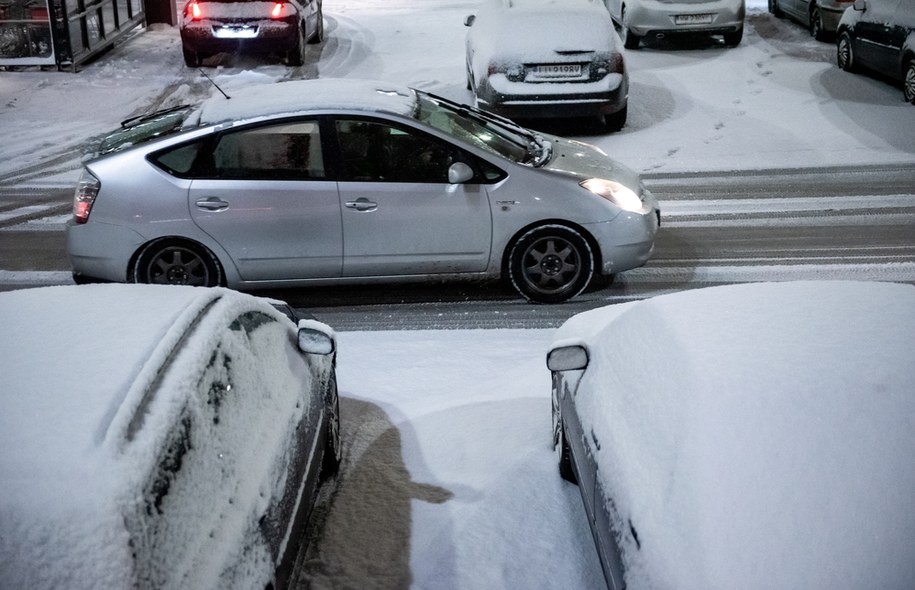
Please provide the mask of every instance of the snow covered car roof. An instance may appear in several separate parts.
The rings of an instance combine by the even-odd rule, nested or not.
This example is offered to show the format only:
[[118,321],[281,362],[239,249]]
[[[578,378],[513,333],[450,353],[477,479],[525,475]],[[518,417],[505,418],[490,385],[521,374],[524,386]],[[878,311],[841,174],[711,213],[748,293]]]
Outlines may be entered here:
[[[302,111],[327,109],[373,111],[410,115],[416,107],[415,91],[405,86],[386,82],[355,79],[316,79],[290,81],[267,85],[254,85],[232,91],[228,100],[219,93],[200,104],[198,116],[201,125]],[[192,115],[187,124],[193,122]]]
[[552,347],[581,343],[591,359],[579,385],[574,407],[584,429],[601,442],[595,452],[598,474],[621,519],[637,532],[640,548],[623,539],[623,556],[630,577],[650,587],[690,589],[817,588],[911,588],[915,586],[915,368],[912,358],[912,336],[915,332],[915,285],[845,281],[743,284],[694,290],[594,310],[574,316],[557,331]]
[[34,587],[123,587],[132,566],[123,513],[117,508],[133,500],[144,483],[145,471],[162,451],[167,412],[146,412],[150,407],[175,408],[184,405],[188,387],[157,387],[165,373],[162,366],[180,351],[189,366],[205,366],[218,333],[212,329],[211,319],[223,326],[249,309],[281,319],[283,327],[289,323],[285,316],[257,298],[220,288],[106,284],[39,288],[0,293],[0,322],[5,336],[0,351],[0,507],[0,587],[28,578]]

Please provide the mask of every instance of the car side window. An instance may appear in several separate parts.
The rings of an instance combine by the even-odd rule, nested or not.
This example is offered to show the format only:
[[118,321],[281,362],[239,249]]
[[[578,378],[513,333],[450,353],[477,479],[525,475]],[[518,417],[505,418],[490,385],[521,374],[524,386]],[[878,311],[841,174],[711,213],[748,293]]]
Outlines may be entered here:
[[341,181],[352,181],[422,183],[448,183],[448,167],[456,160],[457,149],[428,136],[378,121],[354,119],[336,121],[336,129],[342,162]]
[[211,168],[214,177],[224,179],[293,180],[326,179],[326,174],[318,121],[310,120],[283,123],[244,129],[223,134],[218,139],[212,153],[212,160],[206,168]]

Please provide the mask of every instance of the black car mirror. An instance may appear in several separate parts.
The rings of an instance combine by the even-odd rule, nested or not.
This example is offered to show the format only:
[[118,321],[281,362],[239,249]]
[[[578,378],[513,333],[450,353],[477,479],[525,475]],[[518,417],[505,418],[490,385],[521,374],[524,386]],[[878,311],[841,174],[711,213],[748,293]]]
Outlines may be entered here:
[[563,346],[550,350],[547,356],[547,366],[549,370],[554,371],[579,370],[586,368],[589,362],[589,358],[587,350],[583,346],[577,345]]
[[303,353],[319,355],[329,355],[335,352],[335,343],[333,335],[310,324],[308,320],[302,320],[299,324],[297,338],[299,348]]
[[464,25],[468,27],[472,26],[475,20],[476,16],[472,14],[465,17],[464,21]]

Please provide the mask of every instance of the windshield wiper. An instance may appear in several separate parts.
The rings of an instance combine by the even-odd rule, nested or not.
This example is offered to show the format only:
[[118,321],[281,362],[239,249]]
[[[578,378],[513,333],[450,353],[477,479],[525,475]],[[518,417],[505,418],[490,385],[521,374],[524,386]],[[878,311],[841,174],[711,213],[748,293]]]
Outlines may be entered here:
[[184,109],[190,108],[193,105],[186,104],[182,104],[177,106],[133,117],[124,120],[119,124],[123,129],[158,117]]
[[533,155],[532,162],[535,167],[539,167],[549,161],[552,155],[552,144],[541,135],[533,132],[509,119],[468,105],[459,103],[431,93],[426,93],[430,98],[446,104],[461,114],[485,125],[495,125],[516,134],[523,135],[528,141],[527,150]]

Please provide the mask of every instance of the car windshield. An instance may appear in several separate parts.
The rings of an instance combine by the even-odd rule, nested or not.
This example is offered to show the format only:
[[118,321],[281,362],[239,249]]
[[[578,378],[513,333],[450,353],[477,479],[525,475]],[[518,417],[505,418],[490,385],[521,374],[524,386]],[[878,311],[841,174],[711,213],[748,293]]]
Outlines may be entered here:
[[486,150],[515,162],[539,166],[548,161],[552,153],[551,144],[542,137],[506,119],[466,105],[462,105],[434,95],[417,92],[418,103],[415,117],[422,122],[476,147]]
[[163,136],[180,131],[183,123],[192,107],[188,104],[179,106],[126,120],[121,123],[121,128],[103,138],[98,149],[100,155],[118,151]]

